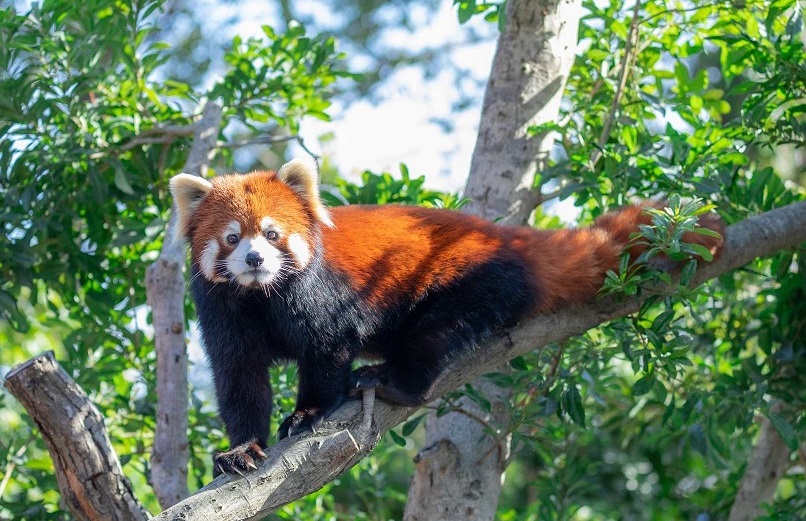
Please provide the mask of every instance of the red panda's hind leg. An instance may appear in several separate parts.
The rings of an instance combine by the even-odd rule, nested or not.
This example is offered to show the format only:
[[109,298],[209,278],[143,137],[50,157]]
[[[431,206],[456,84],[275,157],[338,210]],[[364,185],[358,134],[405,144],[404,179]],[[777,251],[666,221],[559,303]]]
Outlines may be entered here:
[[416,369],[403,368],[397,365],[387,362],[385,363],[361,367],[352,372],[350,380],[350,394],[355,397],[362,389],[374,388],[378,398],[397,405],[409,407],[420,407],[435,399],[432,395],[433,386],[439,373],[433,375],[433,368],[424,366]]
[[452,360],[471,350],[481,342],[502,329],[514,325],[517,320],[536,307],[537,292],[522,261],[516,258],[499,258],[479,265],[468,271],[461,277],[439,288],[433,288],[426,299],[419,303],[388,338],[379,339],[378,344],[386,346],[382,355],[387,362],[378,365],[362,367],[351,373],[350,380],[351,393],[356,394],[356,390],[374,387],[379,398],[403,406],[421,406],[438,397],[433,395],[434,385],[440,375],[451,366]]

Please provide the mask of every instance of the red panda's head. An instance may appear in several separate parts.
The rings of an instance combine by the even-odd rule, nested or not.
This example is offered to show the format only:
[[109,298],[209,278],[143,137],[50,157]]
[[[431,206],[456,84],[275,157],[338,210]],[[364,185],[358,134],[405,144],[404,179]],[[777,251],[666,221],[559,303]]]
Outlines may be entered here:
[[169,180],[177,211],[176,234],[178,240],[186,239],[190,242],[192,262],[196,263],[203,276],[212,282],[233,282],[246,287],[267,287],[288,273],[304,269],[311,261],[314,251],[314,242],[319,224],[332,227],[332,222],[319,197],[316,167],[294,159],[275,172],[260,171],[244,175],[228,175],[215,177],[210,181],[187,174],[180,174]]

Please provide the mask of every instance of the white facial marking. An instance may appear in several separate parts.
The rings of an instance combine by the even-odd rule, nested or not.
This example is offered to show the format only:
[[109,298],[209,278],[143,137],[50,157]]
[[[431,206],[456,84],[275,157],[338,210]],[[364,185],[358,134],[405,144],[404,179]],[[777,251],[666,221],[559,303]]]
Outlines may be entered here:
[[300,269],[306,267],[309,263],[311,259],[311,252],[307,242],[300,234],[293,233],[289,236],[287,241],[288,249],[296,261]]
[[[262,236],[247,238],[242,237],[235,250],[226,258],[226,267],[233,275],[238,283],[246,286],[270,284],[278,274],[282,266],[282,252],[270,244],[268,240]],[[246,260],[249,252],[256,252],[262,259],[260,266],[250,266]]]
[[260,222],[261,231],[265,232],[269,230],[274,230],[280,232],[281,230],[277,225],[273,219],[269,217],[263,217]]
[[238,221],[232,220],[225,228],[223,234],[223,238],[226,243],[227,237],[231,234],[236,234],[240,235],[241,231],[241,227]]
[[220,248],[217,239],[210,239],[206,244],[201,253],[199,259],[199,267],[205,277],[212,282],[227,282],[226,278],[217,275],[216,264],[220,252]]

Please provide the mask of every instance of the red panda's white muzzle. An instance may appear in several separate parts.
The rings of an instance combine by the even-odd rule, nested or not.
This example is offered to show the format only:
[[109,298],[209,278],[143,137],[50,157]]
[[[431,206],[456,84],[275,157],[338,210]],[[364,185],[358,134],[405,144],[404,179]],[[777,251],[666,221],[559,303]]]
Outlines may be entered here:
[[226,257],[225,266],[237,283],[247,287],[264,286],[272,283],[282,270],[284,254],[261,235],[251,238],[242,238],[235,249]]

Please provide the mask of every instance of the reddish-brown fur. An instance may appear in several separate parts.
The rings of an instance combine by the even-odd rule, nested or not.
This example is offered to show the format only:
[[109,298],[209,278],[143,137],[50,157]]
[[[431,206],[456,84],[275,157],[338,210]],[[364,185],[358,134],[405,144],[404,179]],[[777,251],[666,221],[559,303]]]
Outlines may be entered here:
[[324,258],[335,268],[348,276],[354,288],[371,303],[379,304],[400,292],[410,295],[421,294],[436,285],[443,285],[455,279],[471,266],[488,260],[499,251],[504,242],[496,236],[496,227],[488,222],[454,212],[438,212],[416,207],[388,205],[384,206],[348,206],[331,209],[335,229],[323,229]]
[[[601,216],[592,228],[557,230],[537,230],[524,227],[499,226],[478,218],[456,212],[438,211],[406,206],[388,205],[379,207],[349,206],[331,209],[336,229],[325,229],[323,236],[325,257],[330,264],[349,277],[354,287],[372,303],[381,304],[398,294],[417,295],[427,292],[429,287],[444,285],[466,272],[468,268],[509,251],[526,260],[537,288],[541,293],[535,313],[554,310],[564,304],[588,301],[599,291],[608,270],[617,270],[620,257],[632,234],[638,230],[638,224],[648,224],[652,219],[637,205]],[[698,234],[687,234],[684,240],[704,245],[717,255],[720,241]],[[719,218],[710,218],[705,225],[720,232],[724,231]],[[635,258],[643,248],[634,245],[630,252]]]

